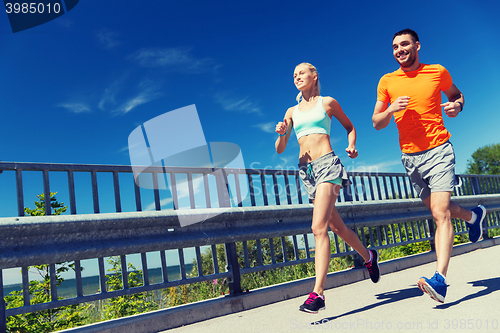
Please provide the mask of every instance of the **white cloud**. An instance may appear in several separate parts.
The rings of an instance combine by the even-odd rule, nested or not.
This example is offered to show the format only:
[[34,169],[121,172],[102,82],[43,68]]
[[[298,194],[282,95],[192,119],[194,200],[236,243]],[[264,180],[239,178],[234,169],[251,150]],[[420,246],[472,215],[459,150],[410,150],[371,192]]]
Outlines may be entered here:
[[120,149],[119,149],[118,153],[122,153],[127,152],[128,154],[129,150],[129,146],[125,146],[123,147]]
[[117,80],[107,88],[105,90],[101,99],[98,104],[98,108],[104,111],[111,109],[113,114],[125,114],[131,111],[138,106],[142,105],[162,96],[162,93],[159,92],[159,85],[150,80],[144,80],[137,85],[136,92],[132,94],[130,92],[128,95],[133,97],[130,97],[123,102],[118,102],[119,96],[121,92],[121,87],[124,85],[125,77]]
[[55,19],[56,24],[57,24],[65,28],[71,28],[69,27],[73,26],[73,21],[64,17],[61,18],[61,17],[56,20]]
[[272,122],[267,122],[269,123],[262,123],[254,125],[252,126],[258,128],[267,133],[275,133],[276,123]]
[[98,104],[98,108],[105,111],[106,105],[110,104],[111,105],[115,105],[116,103],[115,97],[118,92],[122,82],[123,82],[123,78],[115,81],[112,85],[105,89],[105,90],[101,99]]
[[[161,200],[160,201],[160,207],[167,206],[165,205],[170,205],[173,201],[173,199],[171,198],[166,198]],[[156,209],[156,205],[154,202],[150,204],[143,210],[146,211],[155,211]]]
[[57,105],[60,107],[66,108],[69,111],[73,113],[82,113],[91,112],[91,110],[89,106],[83,103],[64,103]]
[[251,113],[255,113],[261,115],[262,113],[261,108],[253,101],[249,97],[245,97],[241,98],[242,97],[231,96],[227,93],[219,93],[214,96],[216,102],[222,106],[224,110],[229,111],[244,112]]
[[126,102],[118,109],[115,111],[117,112],[125,114],[129,112],[134,108],[142,104],[144,104],[150,101],[151,99],[148,95],[144,93],[140,93],[140,94],[134,97]]
[[[205,192],[203,186],[204,186],[203,177],[193,177],[192,179],[193,191],[195,198],[199,197],[204,199]],[[176,187],[177,191],[177,195],[178,201],[184,202],[189,199],[189,192],[188,181],[178,182]],[[170,205],[173,201],[173,198],[165,198],[160,201],[161,208],[166,205]],[[145,209],[145,211],[152,211],[156,210],[155,203],[150,203]]]
[[[189,198],[189,191],[188,182],[186,181],[177,184],[177,189],[178,193],[177,194],[179,199],[185,198]],[[195,195],[198,193],[203,193],[204,195],[204,190],[202,191],[203,181],[203,177],[199,176],[201,177],[193,177],[192,179],[193,191]]]
[[[101,98],[97,103],[97,108],[103,111],[108,111],[114,114],[125,114],[131,111],[135,108],[141,105],[149,102],[162,96],[163,94],[159,91],[160,85],[149,80],[144,80],[138,84],[135,88],[128,88],[127,91],[123,91],[122,86],[125,86],[125,82],[126,78],[122,78],[117,80],[104,90]],[[86,103],[62,103],[57,106],[66,108],[69,111],[73,113],[78,113],[91,112],[92,110],[90,106]],[[95,100],[91,102],[95,104]],[[130,96],[125,98],[125,95]]]
[[112,112],[114,113],[121,114],[125,114],[131,111],[138,106],[144,104],[161,96],[161,93],[154,91],[156,90],[148,89],[147,90],[140,92],[135,96],[131,98],[125,102],[119,107]]
[[115,32],[107,31],[100,31],[96,33],[98,40],[102,46],[106,49],[110,49],[115,47],[121,44],[117,39],[119,36],[119,34]]
[[211,58],[206,58],[198,59],[191,55],[190,49],[184,48],[144,48],[132,54],[129,58],[138,62],[141,66],[145,67],[166,69],[172,71],[194,73],[198,73],[216,70],[217,67]]

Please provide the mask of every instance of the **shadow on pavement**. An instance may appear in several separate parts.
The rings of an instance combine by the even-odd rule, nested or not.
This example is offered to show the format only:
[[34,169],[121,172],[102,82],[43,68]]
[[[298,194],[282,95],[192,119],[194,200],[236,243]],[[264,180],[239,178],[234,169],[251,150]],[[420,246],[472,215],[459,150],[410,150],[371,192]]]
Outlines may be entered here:
[[322,319],[317,321],[312,322],[311,325],[317,325],[323,322],[328,322],[339,318],[345,316],[363,312],[374,308],[399,301],[408,299],[410,298],[422,296],[423,292],[415,285],[409,288],[392,291],[374,295],[379,299],[383,301],[365,306],[365,307],[350,311],[340,315]]
[[495,278],[487,279],[470,282],[467,283],[472,285],[474,287],[487,287],[473,294],[470,294],[460,299],[450,303],[441,304],[435,307],[437,309],[446,309],[450,307],[458,304],[462,302],[470,300],[478,297],[482,297],[492,293],[496,291],[500,290],[500,277]]

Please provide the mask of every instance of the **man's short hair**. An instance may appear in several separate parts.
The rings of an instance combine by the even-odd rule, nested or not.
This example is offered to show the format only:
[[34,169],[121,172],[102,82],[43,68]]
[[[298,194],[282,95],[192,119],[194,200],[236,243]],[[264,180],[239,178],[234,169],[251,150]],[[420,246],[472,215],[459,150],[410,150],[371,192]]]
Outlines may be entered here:
[[404,35],[407,34],[411,36],[415,42],[419,41],[419,40],[418,36],[416,32],[408,28],[406,29],[404,29],[394,34],[393,39],[393,40],[398,36]]

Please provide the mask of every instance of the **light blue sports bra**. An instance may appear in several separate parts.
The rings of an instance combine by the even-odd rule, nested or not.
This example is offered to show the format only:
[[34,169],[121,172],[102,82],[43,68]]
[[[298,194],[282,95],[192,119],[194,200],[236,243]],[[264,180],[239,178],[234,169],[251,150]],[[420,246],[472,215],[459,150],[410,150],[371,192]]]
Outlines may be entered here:
[[301,111],[298,109],[298,105],[296,105],[292,114],[293,125],[297,138],[298,139],[303,136],[311,134],[325,134],[330,135],[331,118],[329,116],[326,112],[323,106],[323,97],[320,96],[314,108],[308,111]]

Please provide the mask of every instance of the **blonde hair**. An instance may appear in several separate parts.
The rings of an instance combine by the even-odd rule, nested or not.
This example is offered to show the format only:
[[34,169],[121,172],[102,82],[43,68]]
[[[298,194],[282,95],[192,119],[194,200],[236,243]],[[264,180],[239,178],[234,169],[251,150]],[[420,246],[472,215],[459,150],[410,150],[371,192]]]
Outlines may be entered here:
[[[312,73],[314,74],[315,72],[318,77],[316,81],[316,92],[319,97],[320,93],[320,89],[319,76],[316,67],[309,63],[304,62],[299,64],[296,67],[303,65],[307,66],[311,72]],[[299,104],[302,98],[302,93],[300,90],[296,98],[296,100]]]

